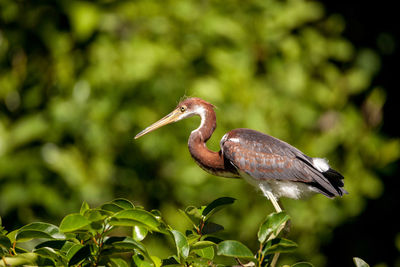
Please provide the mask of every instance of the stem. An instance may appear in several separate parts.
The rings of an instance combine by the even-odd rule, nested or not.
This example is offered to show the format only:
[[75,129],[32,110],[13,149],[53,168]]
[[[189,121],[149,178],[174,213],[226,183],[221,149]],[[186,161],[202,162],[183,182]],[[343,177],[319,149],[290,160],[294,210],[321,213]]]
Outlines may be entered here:
[[274,255],[270,266],[273,267],[275,267],[276,264],[280,254],[279,252],[275,253]]
[[195,227],[196,230],[198,235],[199,235],[198,241],[200,241],[203,234],[202,233],[203,227],[204,229],[205,221],[202,219],[201,219],[198,227]]
[[103,231],[98,236],[98,237],[97,241],[95,237],[93,237],[93,240],[95,244],[96,244],[98,248],[97,252],[95,256],[95,261],[94,266],[98,266],[99,258],[100,260],[100,255],[102,250],[104,238],[105,235],[112,227],[107,228],[107,225],[105,221],[104,220],[104,224]]
[[17,255],[17,254],[15,250],[16,245],[16,241],[14,241],[12,247],[11,249],[10,247],[11,253],[9,254],[13,255]]
[[258,260],[257,258],[258,262],[258,266],[261,267],[263,259],[264,259],[264,255],[262,254],[262,250],[263,246],[261,242],[260,245],[258,253]]
[[239,259],[240,258],[235,258],[235,259],[238,263],[240,266],[244,266]]
[[202,218],[200,225],[199,233],[201,237],[202,235],[202,231],[204,227],[205,223],[205,222]]
[[96,239],[95,237],[92,237],[93,242],[98,246],[99,244]]
[[2,256],[2,260],[3,260],[5,266],[9,266],[8,265],[5,259],[5,256]]

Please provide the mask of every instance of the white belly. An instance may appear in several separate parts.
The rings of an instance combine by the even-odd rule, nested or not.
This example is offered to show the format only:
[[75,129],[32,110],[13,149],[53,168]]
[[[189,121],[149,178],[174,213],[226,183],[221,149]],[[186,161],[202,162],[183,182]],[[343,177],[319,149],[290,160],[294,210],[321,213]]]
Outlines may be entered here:
[[303,183],[299,182],[282,181],[270,179],[266,180],[258,180],[250,176],[243,172],[240,172],[241,177],[242,177],[248,182],[257,188],[261,190],[267,198],[267,192],[271,192],[277,200],[281,197],[286,197],[294,199],[299,199],[308,196],[312,194],[317,193],[313,187]]

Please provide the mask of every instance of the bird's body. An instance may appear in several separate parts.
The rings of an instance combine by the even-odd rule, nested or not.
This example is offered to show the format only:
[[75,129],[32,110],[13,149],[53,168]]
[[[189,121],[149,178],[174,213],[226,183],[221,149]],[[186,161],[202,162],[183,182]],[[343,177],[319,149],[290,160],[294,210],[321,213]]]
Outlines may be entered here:
[[150,126],[138,134],[135,139],[166,124],[196,115],[201,116],[201,123],[199,127],[191,132],[188,143],[190,153],[201,168],[214,175],[235,178],[241,177],[251,184],[262,190],[265,195],[273,201],[281,197],[300,198],[311,193],[321,193],[329,197],[341,196],[346,192],[343,188],[343,176],[329,166],[326,160],[319,158],[312,158],[306,155],[296,148],[285,142],[273,137],[254,130],[241,128],[233,130],[224,135],[220,143],[221,150],[217,152],[212,151],[207,148],[206,143],[216,128],[216,118],[213,105],[199,98],[188,98],[178,104],[177,108],[171,113],[159,121]]
[[307,156],[299,150],[285,142],[268,135],[249,129],[235,129],[226,134],[221,141],[221,149],[225,158],[232,164],[243,178],[250,183],[258,187],[265,193],[265,189],[271,191],[276,198],[285,197],[298,199],[311,193],[321,193],[329,197],[343,195],[343,177],[337,172],[330,168],[326,160],[318,158],[312,158]]

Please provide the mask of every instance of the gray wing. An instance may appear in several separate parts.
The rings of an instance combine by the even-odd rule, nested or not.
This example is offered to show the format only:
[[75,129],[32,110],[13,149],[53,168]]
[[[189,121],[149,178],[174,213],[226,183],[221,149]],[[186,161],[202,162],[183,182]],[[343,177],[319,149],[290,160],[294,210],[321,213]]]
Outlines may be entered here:
[[330,197],[343,194],[339,186],[336,186],[320,171],[313,166],[312,158],[309,157],[296,148],[287,143],[268,135],[249,129],[235,129],[227,134],[221,141],[221,148],[225,158],[240,171],[245,173],[257,180],[267,180],[271,179],[275,180],[299,182],[305,183],[314,186],[316,190]]

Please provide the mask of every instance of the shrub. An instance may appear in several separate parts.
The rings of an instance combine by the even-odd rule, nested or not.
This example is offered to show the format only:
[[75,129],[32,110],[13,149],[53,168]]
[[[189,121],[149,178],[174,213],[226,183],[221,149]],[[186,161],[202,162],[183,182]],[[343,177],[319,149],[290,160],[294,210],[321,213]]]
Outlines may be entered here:
[[[190,206],[180,211],[191,223],[193,229],[188,229],[183,233],[166,224],[158,210],[147,211],[141,207],[135,206],[128,200],[119,198],[106,203],[96,208],[90,208],[86,201],[82,205],[79,213],[67,214],[58,226],[42,222],[33,222],[9,233],[0,225],[0,266],[32,265],[47,266],[137,266],[143,267],[176,266],[220,266],[236,264],[242,266],[275,266],[279,254],[293,252],[297,246],[295,242],[282,237],[280,233],[290,218],[285,212],[271,213],[260,226],[258,233],[259,249],[253,252],[244,244],[236,240],[224,240],[215,234],[224,229],[224,227],[210,220],[220,209],[235,202],[235,198],[223,197],[215,200],[208,205],[199,207]],[[150,252],[142,241],[147,237],[149,233],[165,235],[174,241],[176,253],[164,259],[154,255]],[[368,265],[360,259],[354,258],[356,265],[360,267]],[[291,265],[298,267],[313,266],[309,263],[302,262]]]

